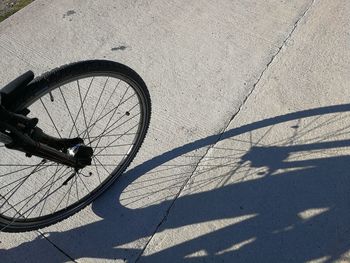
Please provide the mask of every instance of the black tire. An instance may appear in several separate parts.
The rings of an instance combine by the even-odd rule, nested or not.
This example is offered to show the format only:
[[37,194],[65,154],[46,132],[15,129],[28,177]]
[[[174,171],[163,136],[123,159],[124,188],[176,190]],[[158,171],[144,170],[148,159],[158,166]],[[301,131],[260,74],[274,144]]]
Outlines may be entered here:
[[[53,70],[34,80],[26,89],[22,97],[12,104],[13,110],[20,113],[25,109],[31,110],[30,116],[37,112],[39,120],[38,126],[51,135],[57,137],[70,130],[69,135],[74,138],[74,132],[84,138],[89,145],[94,148],[94,163],[75,174],[65,185],[65,181],[73,174],[70,169],[60,164],[55,164],[36,157],[28,158],[22,153],[9,150],[5,147],[0,145],[0,178],[4,178],[9,175],[14,178],[25,171],[26,176],[16,179],[12,185],[4,187],[4,182],[8,183],[8,178],[0,183],[0,230],[6,232],[22,232],[42,228],[56,223],[74,214],[89,204],[101,194],[126,170],[138,151],[145,137],[149,125],[151,112],[151,102],[149,93],[145,84],[141,78],[136,72],[124,65],[115,62],[100,60],[94,60],[74,63]],[[6,163],[13,159],[14,163],[6,168],[1,163],[1,159]],[[126,154],[114,154],[115,150],[125,150]],[[127,130],[116,134],[114,133],[122,127]],[[21,194],[28,195],[27,200],[17,196]],[[98,104],[106,97],[107,103]],[[117,167],[112,171],[108,168],[113,165]],[[10,191],[15,184],[20,187]],[[55,197],[62,192],[60,199]],[[37,181],[43,180],[42,186]],[[11,155],[7,159],[4,154]],[[64,92],[70,96],[66,98]],[[10,169],[19,169],[14,172]],[[57,204],[56,210],[52,207]],[[67,203],[65,207],[60,204]],[[135,112],[139,107],[139,113]],[[31,186],[34,190],[28,190]],[[36,202],[35,207],[31,205]],[[128,94],[133,91],[133,95]],[[76,100],[76,105],[72,99]],[[30,160],[31,164],[26,164]]]

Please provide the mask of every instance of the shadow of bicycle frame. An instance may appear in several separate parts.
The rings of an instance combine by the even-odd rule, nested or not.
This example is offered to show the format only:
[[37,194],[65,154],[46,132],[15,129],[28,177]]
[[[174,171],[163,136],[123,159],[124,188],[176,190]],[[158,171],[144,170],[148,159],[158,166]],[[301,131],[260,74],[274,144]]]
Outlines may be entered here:
[[[101,220],[66,231],[45,233],[48,239],[76,259],[82,258],[136,260],[143,251],[143,247],[156,230],[170,240],[172,235],[194,231],[193,226],[215,221],[224,220],[227,224],[196,235],[183,241],[173,240],[172,244],[161,249],[146,252],[140,261],[153,262],[180,262],[228,261],[249,262],[253,261],[266,262],[305,262],[311,260],[320,260],[320,262],[332,262],[338,259],[346,259],[344,255],[350,248],[350,241],[348,237],[350,230],[350,177],[348,173],[350,166],[350,156],[340,150],[350,146],[350,104],[344,104],[300,111],[262,120],[225,131],[221,134],[213,135],[203,138],[166,152],[143,163],[130,170],[102,196],[92,204],[92,210]],[[273,145],[254,144],[249,146],[239,155],[230,154],[230,148],[216,158],[225,158],[224,163],[205,167],[194,173],[192,182],[197,190],[179,196],[175,201],[173,196],[145,207],[129,208],[121,200],[124,191],[143,176],[178,158],[185,156],[199,149],[215,145],[225,140],[233,140],[242,135],[288,122],[293,122],[312,117],[317,122],[313,129],[323,129],[330,123],[338,127],[339,133],[334,132],[326,137],[322,137],[303,143],[284,143]],[[11,258],[12,253],[33,249],[45,241],[40,238],[11,249],[1,251],[2,258]],[[289,160],[294,153],[302,154],[302,158]],[[243,176],[237,180],[232,180],[239,174],[238,169],[242,169]],[[209,190],[200,190],[211,184],[217,185]],[[321,155],[329,150],[334,151],[332,155]],[[325,116],[331,116],[330,119],[318,121]],[[209,174],[203,182],[201,178],[204,174]],[[181,175],[173,166],[174,174]],[[254,178],[246,179],[254,173]],[[179,183],[188,182],[186,178]],[[239,221],[233,219],[245,218]]]

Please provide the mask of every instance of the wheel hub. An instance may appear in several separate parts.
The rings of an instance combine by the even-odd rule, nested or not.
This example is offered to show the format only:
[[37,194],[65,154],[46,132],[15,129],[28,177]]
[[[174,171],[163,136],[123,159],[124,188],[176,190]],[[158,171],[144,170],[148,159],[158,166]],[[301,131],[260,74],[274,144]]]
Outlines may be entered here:
[[74,157],[80,165],[85,165],[83,166],[91,165],[93,154],[93,149],[83,144],[78,144],[74,146],[67,149],[67,154],[70,156]]

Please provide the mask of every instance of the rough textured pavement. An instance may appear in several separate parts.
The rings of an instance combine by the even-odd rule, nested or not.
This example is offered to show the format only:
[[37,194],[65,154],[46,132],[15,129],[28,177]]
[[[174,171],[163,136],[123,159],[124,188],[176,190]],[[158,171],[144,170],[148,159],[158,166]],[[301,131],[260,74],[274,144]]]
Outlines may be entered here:
[[0,257],[3,262],[95,262],[99,261],[158,262],[317,262],[350,261],[349,221],[350,217],[350,178],[347,173],[349,162],[349,131],[350,35],[349,16],[350,2],[337,0],[259,1],[223,1],[219,4],[207,0],[191,2],[178,0],[165,3],[161,1],[48,1],[38,0],[0,25],[1,86],[29,68],[38,74],[62,64],[77,60],[103,58],[119,61],[132,67],[143,77],[151,92],[153,104],[153,116],[149,134],[143,147],[129,171],[104,195],[83,211],[63,222],[43,230],[20,234],[0,233]]

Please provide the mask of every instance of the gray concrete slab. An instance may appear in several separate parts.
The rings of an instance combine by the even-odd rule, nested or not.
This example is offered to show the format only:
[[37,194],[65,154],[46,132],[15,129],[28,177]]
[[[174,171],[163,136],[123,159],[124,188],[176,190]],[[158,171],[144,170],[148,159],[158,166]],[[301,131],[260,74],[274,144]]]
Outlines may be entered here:
[[[219,4],[208,1],[191,2],[178,0],[166,3],[159,1],[126,2],[105,0],[101,1],[50,1],[38,0],[0,25],[1,85],[15,77],[21,72],[30,68],[38,74],[56,66],[77,60],[103,58],[114,60],[127,64],[139,72],[149,87],[153,103],[153,116],[149,134],[143,147],[129,171],[112,189],[86,209],[64,222],[43,230],[48,239],[77,261],[85,262],[124,260],[133,261],[138,258],[161,222],[168,213],[174,199],[190,177],[210,145],[219,138],[215,135],[222,131],[240,107],[267,67],[293,31],[296,24],[314,1],[309,0],[289,1],[225,1]],[[163,232],[155,236],[145,254],[145,258],[160,258],[153,244],[158,244]],[[14,240],[12,250],[14,258],[23,241]],[[222,226],[246,218],[220,219]],[[196,221],[197,227],[206,231],[206,219],[203,227]],[[187,240],[184,233],[181,239],[171,234],[177,240]],[[259,112],[255,107],[252,115],[257,117]],[[320,21],[318,17],[314,23],[316,28]],[[159,250],[170,251],[159,246]],[[35,242],[28,236],[28,242]],[[178,257],[186,256],[179,252]],[[155,253],[156,257],[147,257]],[[34,260],[37,255],[32,253]]]
[[176,201],[168,216],[145,250],[139,262],[171,262],[350,262],[349,228],[350,214],[349,191],[350,179],[348,175],[350,147],[349,88],[350,79],[349,18],[350,4],[346,1],[317,1],[301,21],[281,52],[270,65],[251,95],[223,134],[220,141],[214,145],[200,163],[184,190]]
[[8,233],[0,233],[0,254],[1,262],[8,262],[15,263],[24,262],[32,263],[41,262],[72,262],[68,257],[49,242],[39,233],[33,232],[28,233],[16,233],[12,234]]

